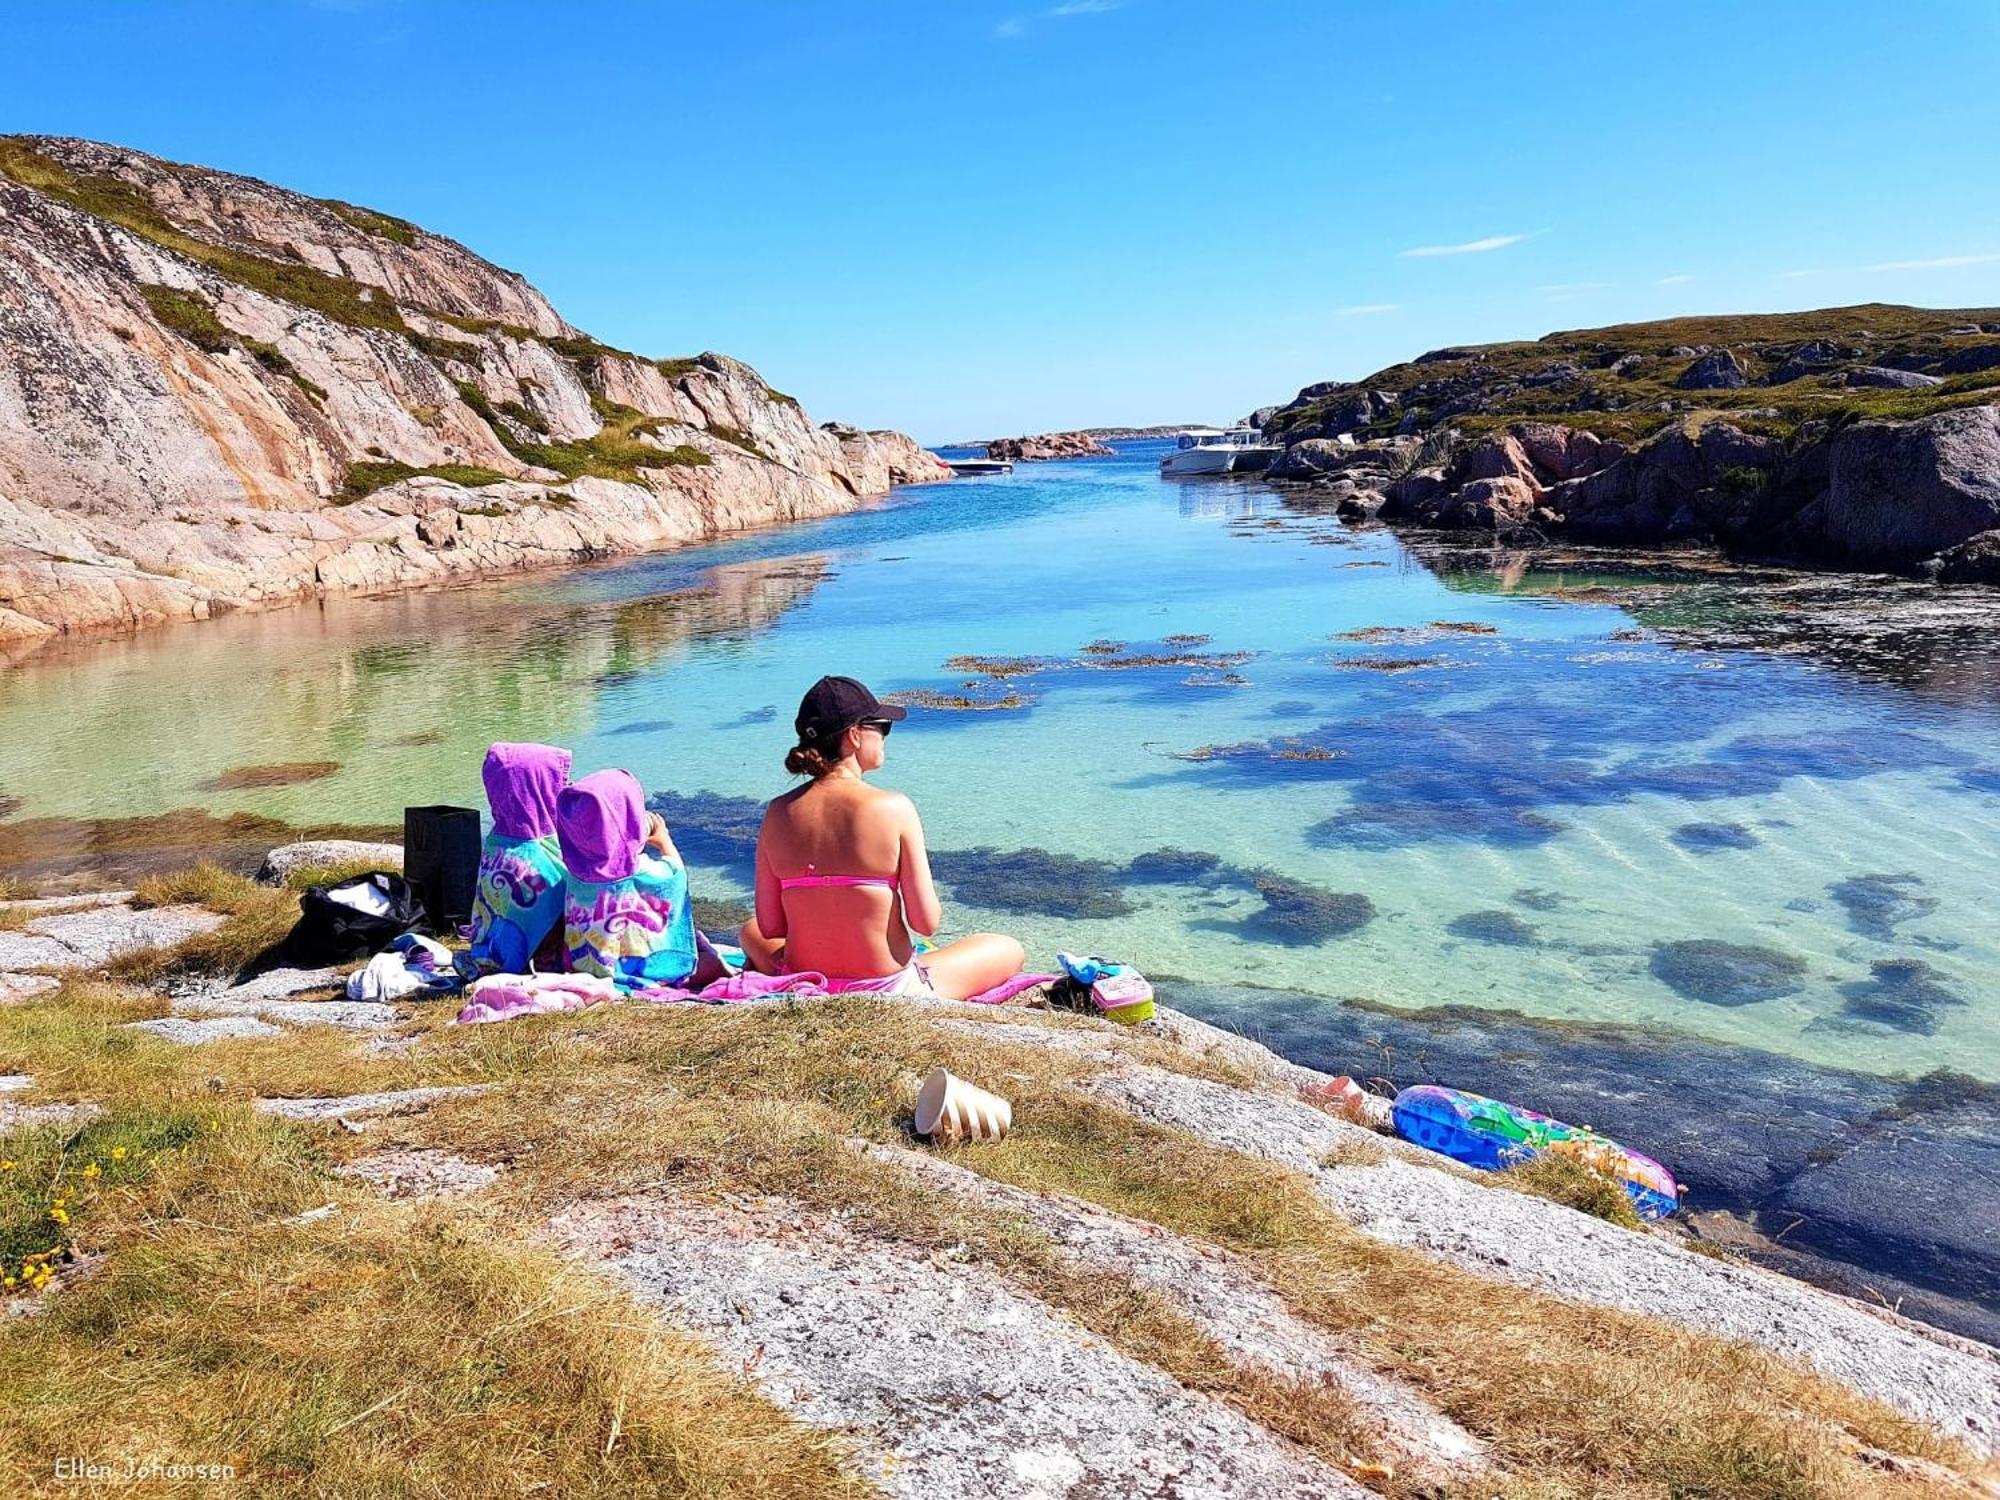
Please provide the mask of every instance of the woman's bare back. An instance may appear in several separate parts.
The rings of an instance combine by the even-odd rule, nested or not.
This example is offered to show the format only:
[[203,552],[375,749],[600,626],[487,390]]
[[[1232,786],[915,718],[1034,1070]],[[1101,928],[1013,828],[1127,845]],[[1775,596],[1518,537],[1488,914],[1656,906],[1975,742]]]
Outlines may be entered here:
[[[781,911],[786,966],[795,972],[813,970],[842,977],[892,974],[909,962],[914,950],[904,909],[904,879],[929,887],[928,870],[911,871],[906,849],[906,828],[915,815],[906,797],[868,785],[857,777],[827,776],[775,799],[767,810],[759,843],[758,906],[761,921],[774,894]],[[869,884],[783,887],[783,883],[807,876],[863,877]]]

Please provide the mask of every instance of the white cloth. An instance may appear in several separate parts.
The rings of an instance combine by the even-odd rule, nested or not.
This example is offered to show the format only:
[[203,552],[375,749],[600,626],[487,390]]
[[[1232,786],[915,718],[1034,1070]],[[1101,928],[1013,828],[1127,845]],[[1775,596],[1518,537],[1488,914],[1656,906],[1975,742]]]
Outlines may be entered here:
[[404,998],[426,988],[425,978],[406,966],[404,953],[391,950],[375,955],[367,965],[350,976],[347,983],[347,993],[350,999],[381,1002],[389,1002]]

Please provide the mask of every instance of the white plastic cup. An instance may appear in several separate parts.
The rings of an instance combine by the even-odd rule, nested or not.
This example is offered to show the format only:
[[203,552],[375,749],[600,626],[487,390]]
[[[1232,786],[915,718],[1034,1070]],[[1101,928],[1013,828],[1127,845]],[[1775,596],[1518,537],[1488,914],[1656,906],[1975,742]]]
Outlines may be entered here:
[[940,1144],[979,1141],[997,1141],[1005,1137],[1012,1125],[1012,1106],[1007,1100],[970,1084],[940,1067],[931,1072],[919,1092],[914,1118],[916,1131]]

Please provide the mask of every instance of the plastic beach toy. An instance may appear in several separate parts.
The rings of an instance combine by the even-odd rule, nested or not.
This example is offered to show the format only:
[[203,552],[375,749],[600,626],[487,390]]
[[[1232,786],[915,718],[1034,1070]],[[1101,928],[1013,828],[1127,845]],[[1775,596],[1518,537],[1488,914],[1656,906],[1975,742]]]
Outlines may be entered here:
[[1088,989],[1094,1003],[1106,1018],[1129,1026],[1150,1019],[1155,1013],[1154,993],[1150,984],[1133,966],[1093,956],[1081,957],[1059,951],[1057,961],[1075,983]]
[[1393,1103],[1393,1120],[1398,1133],[1414,1143],[1476,1168],[1491,1170],[1509,1166],[1547,1152],[1572,1155],[1621,1183],[1642,1218],[1658,1219],[1678,1209],[1680,1188],[1672,1174],[1657,1161],[1585,1128],[1573,1126],[1519,1106],[1434,1084],[1402,1089]]

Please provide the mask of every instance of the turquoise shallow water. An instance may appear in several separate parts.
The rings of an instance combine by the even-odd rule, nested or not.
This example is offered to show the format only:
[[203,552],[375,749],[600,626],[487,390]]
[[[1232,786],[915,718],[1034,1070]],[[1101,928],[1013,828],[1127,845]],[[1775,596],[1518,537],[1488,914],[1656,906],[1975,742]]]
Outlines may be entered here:
[[[1755,597],[1700,583],[1671,587],[1636,616],[1589,585],[1491,565],[1440,573],[1391,535],[1291,512],[1259,481],[1162,482],[1149,444],[1114,460],[1024,467],[1011,477],[907,491],[864,513],[656,558],[444,593],[243,617],[37,657],[0,677],[0,790],[24,816],[141,814],[194,805],[298,820],[394,820],[405,803],[477,800],[477,755],[490,738],[543,738],[574,746],[580,769],[623,764],[665,794],[708,895],[742,895],[741,818],[787,782],[779,767],[798,693],[822,671],[849,671],[878,689],[1024,699],[1000,711],[919,710],[893,735],[884,779],[916,796],[949,887],[951,924],[1016,930],[1043,959],[1060,945],[1130,957],[1147,969],[1405,1004],[1503,1006],[1551,1017],[1640,1021],[1864,1069],[2000,1071],[2000,717],[1989,693],[1928,691],[1843,667],[1838,650],[1734,648]],[[229,768],[320,759],[340,769],[303,785],[214,791]],[[964,654],[1051,659],[1004,681],[943,664]],[[1178,862],[1128,863],[1165,846],[1201,857]],[[1144,654],[1198,658],[1129,667]]]

